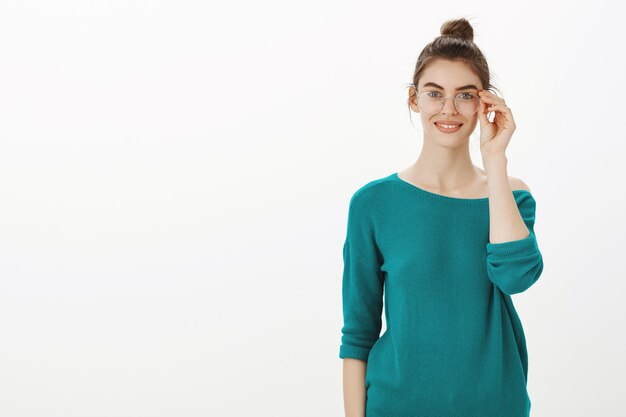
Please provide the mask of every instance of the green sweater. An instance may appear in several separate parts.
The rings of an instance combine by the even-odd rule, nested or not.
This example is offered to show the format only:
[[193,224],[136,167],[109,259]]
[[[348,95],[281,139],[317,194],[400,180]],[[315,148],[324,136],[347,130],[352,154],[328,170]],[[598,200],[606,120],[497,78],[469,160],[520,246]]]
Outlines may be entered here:
[[[366,361],[366,417],[529,417],[531,404],[527,389],[528,356],[523,328],[510,296],[525,291],[538,280],[543,270],[543,261],[534,232],[536,202],[528,190],[512,190],[521,215],[529,231],[527,238],[494,244],[489,242],[489,198],[456,198],[433,193],[406,182],[394,174],[368,182],[355,192],[349,203],[346,240],[342,250],[344,263],[342,285],[343,323],[339,357]],[[386,324],[386,331],[381,336],[383,300]]]

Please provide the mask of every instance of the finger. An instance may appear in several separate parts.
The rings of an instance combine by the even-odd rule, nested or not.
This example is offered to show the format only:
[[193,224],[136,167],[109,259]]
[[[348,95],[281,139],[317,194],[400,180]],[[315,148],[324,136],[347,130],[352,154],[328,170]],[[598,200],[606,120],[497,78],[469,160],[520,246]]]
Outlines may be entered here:
[[498,98],[500,97],[496,94],[488,90],[482,90],[478,92],[480,93],[478,94],[490,97],[494,97]]
[[488,107],[487,106],[487,111],[491,111],[495,112],[497,118],[497,116],[499,116],[504,118],[505,120],[513,122],[514,121],[513,116],[509,107],[505,105],[497,104],[495,104]]
[[487,106],[484,102],[480,101],[480,107],[478,113],[478,115],[481,126],[483,126],[488,123],[489,123],[487,116],[487,112],[486,108]]
[[506,101],[502,98],[495,96],[480,96],[480,99],[488,103],[500,103],[504,104],[505,102]]
[[487,107],[487,111],[499,111],[503,113],[510,113],[510,108],[507,106],[503,104],[492,104]]

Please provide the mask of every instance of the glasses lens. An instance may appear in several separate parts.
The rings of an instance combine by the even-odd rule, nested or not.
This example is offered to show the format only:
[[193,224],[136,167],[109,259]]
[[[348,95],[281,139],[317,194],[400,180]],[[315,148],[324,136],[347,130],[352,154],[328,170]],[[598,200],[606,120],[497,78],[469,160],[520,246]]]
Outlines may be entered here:
[[432,92],[426,92],[419,96],[421,110],[426,113],[430,114],[434,114],[438,113],[442,110],[444,101],[443,97],[439,94]]
[[[479,109],[479,99],[477,95],[469,93],[460,93],[454,100],[457,111],[462,114],[468,116],[473,114]],[[421,108],[425,113],[434,114],[438,113],[443,109],[444,99],[441,94],[434,92],[427,92],[420,95],[419,98]]]
[[455,98],[455,105],[458,112],[464,115],[471,115],[475,113],[479,107],[479,99],[476,95],[469,93],[462,93]]

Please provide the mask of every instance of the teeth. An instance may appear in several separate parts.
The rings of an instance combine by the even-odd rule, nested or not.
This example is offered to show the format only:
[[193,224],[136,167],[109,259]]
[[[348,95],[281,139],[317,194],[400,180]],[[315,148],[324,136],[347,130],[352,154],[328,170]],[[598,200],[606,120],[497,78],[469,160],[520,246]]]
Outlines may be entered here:
[[445,128],[455,128],[459,126],[457,125],[448,125],[439,123],[438,125]]

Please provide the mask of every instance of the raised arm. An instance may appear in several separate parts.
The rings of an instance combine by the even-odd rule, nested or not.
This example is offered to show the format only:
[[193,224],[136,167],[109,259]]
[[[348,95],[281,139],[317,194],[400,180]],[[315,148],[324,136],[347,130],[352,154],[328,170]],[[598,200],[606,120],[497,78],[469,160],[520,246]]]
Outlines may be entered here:
[[543,259],[534,230],[536,206],[536,202],[530,191],[526,190],[516,193],[516,201],[519,213],[527,230],[526,236],[518,239],[501,242],[488,242],[486,246],[487,252],[487,269],[490,280],[504,293],[510,295],[525,291],[538,280],[543,270]]

